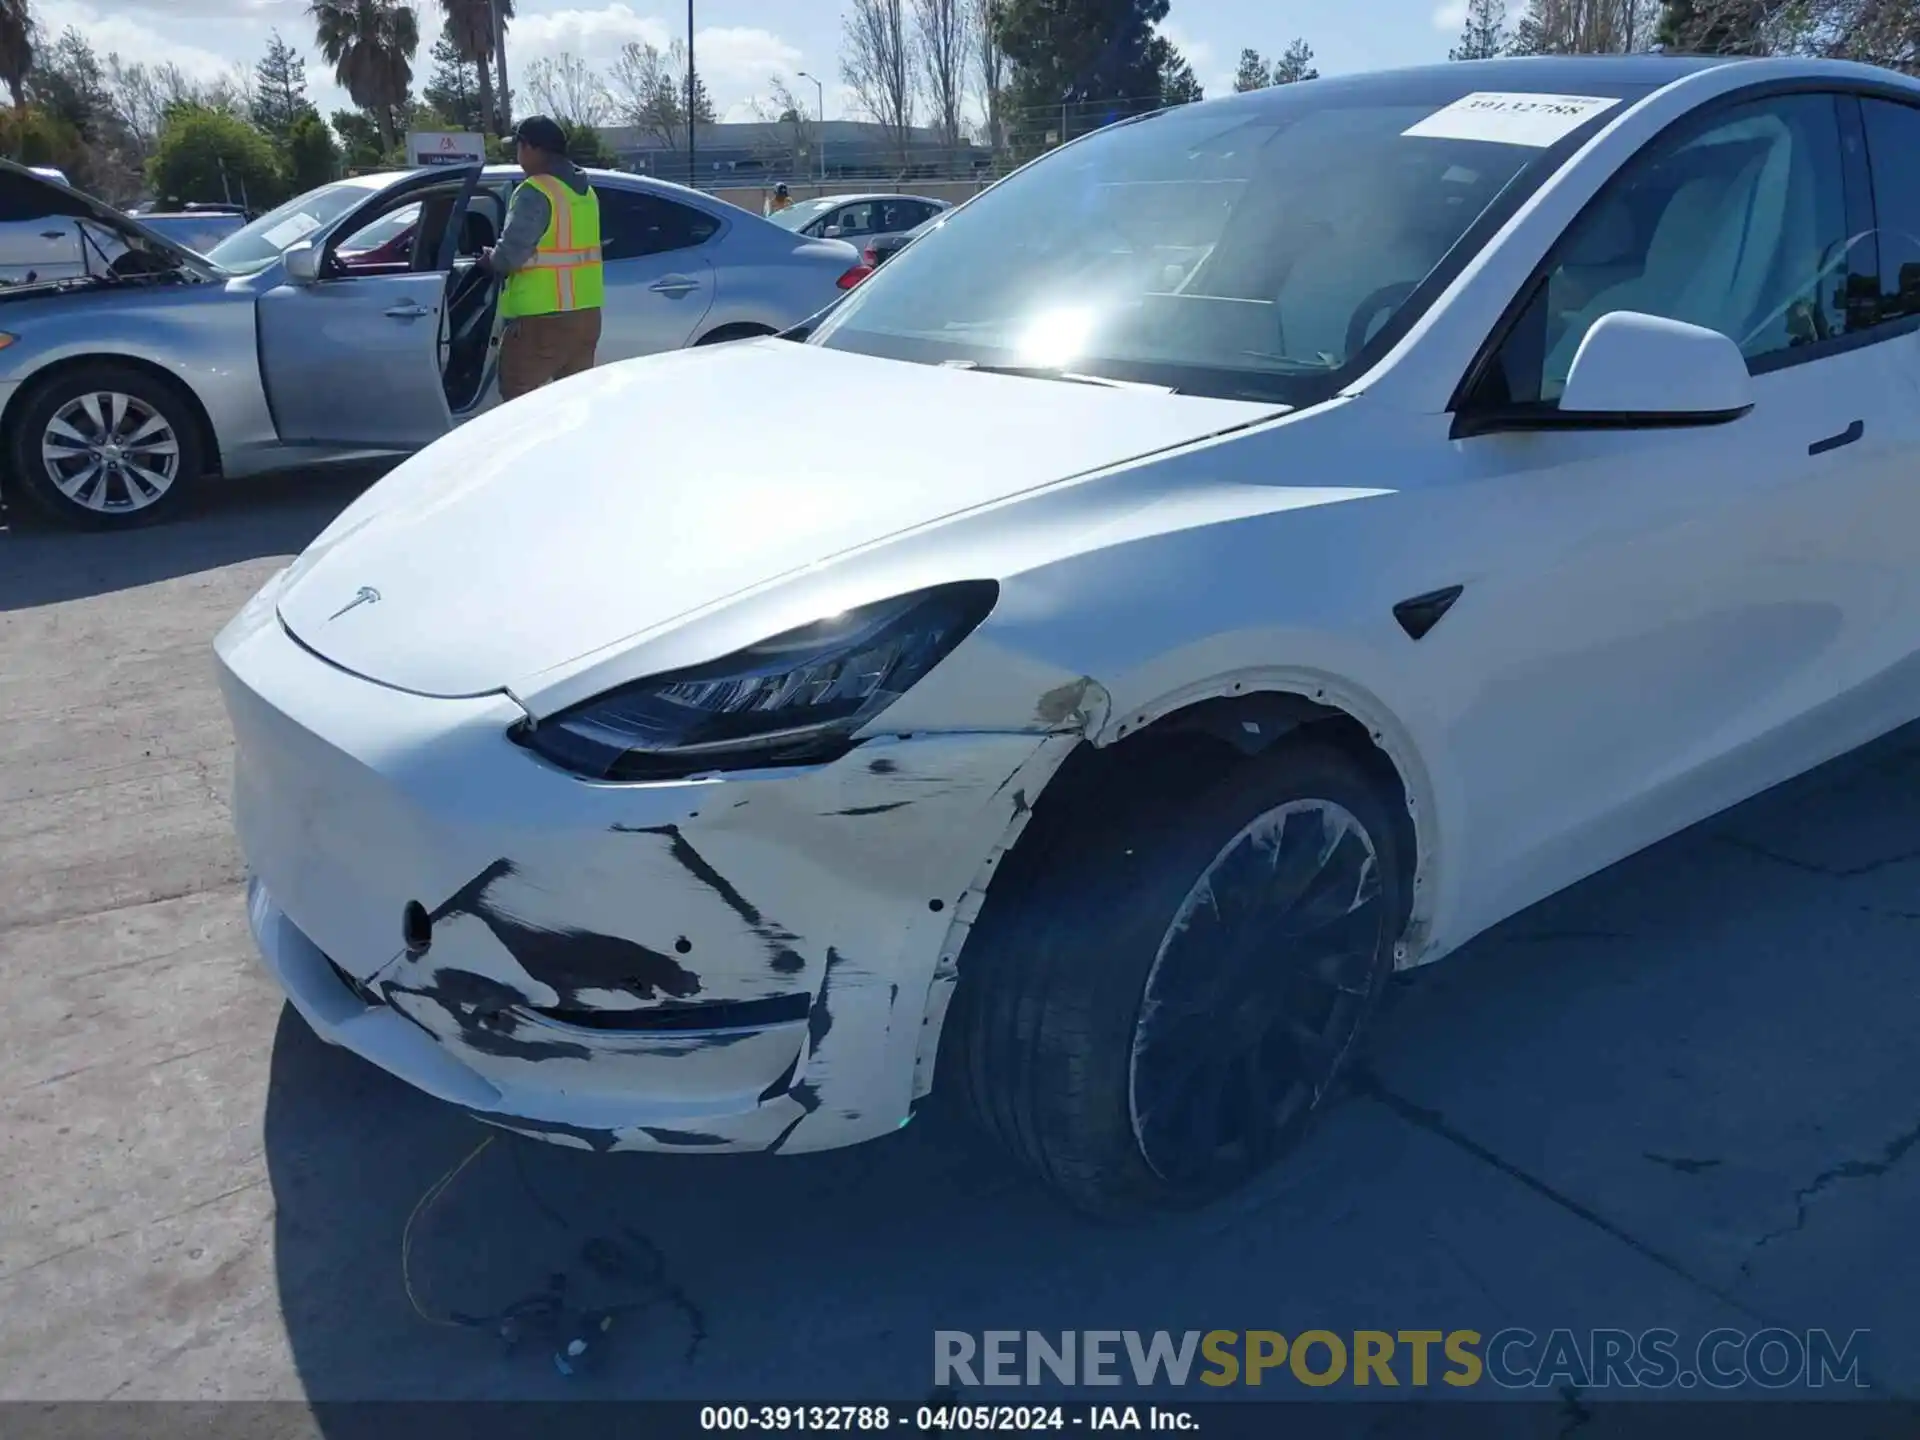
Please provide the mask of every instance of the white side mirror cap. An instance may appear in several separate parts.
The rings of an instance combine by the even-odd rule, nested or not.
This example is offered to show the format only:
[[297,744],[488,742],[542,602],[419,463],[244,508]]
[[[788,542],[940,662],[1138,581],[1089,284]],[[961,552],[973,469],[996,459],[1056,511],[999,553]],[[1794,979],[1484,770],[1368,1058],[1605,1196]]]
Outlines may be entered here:
[[1624,311],[1605,314],[1588,329],[1575,356],[1559,402],[1560,416],[1568,421],[1587,416],[1642,423],[1707,424],[1737,419],[1753,406],[1752,384],[1746,361],[1735,342],[1716,330],[1642,313]]

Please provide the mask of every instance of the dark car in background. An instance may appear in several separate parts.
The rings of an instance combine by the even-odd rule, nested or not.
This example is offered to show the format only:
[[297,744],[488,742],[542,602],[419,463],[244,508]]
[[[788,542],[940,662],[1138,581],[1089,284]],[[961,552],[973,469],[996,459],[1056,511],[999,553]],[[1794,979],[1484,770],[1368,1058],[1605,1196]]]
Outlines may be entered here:
[[915,239],[937,226],[943,217],[944,212],[907,231],[875,237],[862,251],[862,264],[870,270],[878,268]]
[[190,204],[181,207],[135,212],[134,217],[143,225],[177,244],[204,255],[246,225],[252,217],[244,207],[212,204]]

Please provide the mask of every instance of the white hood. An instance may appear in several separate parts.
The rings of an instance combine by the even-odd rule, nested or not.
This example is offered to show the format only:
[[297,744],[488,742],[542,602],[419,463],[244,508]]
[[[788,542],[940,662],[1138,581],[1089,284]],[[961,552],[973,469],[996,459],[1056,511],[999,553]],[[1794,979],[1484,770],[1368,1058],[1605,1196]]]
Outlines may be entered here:
[[419,693],[452,697],[520,687],[541,672],[868,543],[1033,488],[1249,423],[1280,407],[964,372],[768,340],[692,350],[607,366],[487,413],[403,464],[341,515],[298,561],[279,601],[282,620],[306,646],[348,671]]

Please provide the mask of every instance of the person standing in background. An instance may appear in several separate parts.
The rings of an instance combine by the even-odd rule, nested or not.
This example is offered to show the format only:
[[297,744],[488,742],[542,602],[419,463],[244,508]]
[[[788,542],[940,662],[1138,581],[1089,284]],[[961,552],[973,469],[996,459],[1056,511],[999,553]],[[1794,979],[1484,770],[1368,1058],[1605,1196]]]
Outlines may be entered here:
[[482,253],[482,263],[505,281],[498,309],[505,323],[498,370],[501,399],[510,400],[549,383],[592,368],[601,332],[604,289],[599,202],[585,174],[566,157],[566,136],[558,124],[546,116],[525,118],[515,130],[518,163],[527,176],[514,192],[499,244]]
[[789,188],[785,182],[781,182],[776,185],[773,197],[765,207],[764,214],[770,216],[791,207],[794,203],[789,192]]

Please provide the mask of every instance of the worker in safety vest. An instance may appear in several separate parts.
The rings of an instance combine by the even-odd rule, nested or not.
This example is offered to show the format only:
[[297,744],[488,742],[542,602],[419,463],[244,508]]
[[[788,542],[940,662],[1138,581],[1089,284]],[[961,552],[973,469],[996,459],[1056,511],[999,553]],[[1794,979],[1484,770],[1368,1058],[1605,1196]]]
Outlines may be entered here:
[[527,178],[515,189],[499,244],[483,253],[483,262],[505,280],[498,308],[505,323],[498,369],[500,394],[504,401],[592,367],[601,333],[603,293],[599,199],[585,174],[565,156],[565,132],[549,117],[534,115],[516,127],[517,159]]
[[777,184],[772,198],[765,209],[765,214],[770,215],[777,213],[791,207],[793,203],[787,184],[782,182]]

